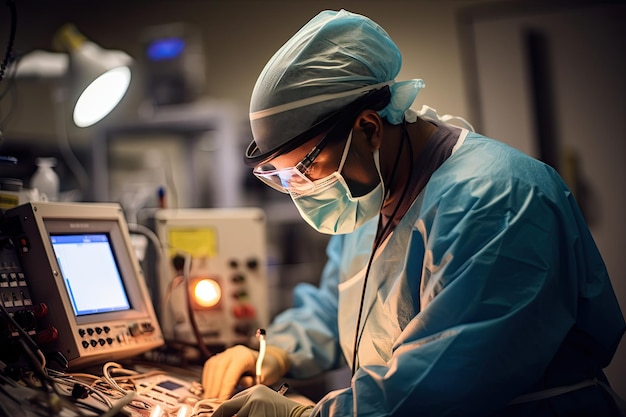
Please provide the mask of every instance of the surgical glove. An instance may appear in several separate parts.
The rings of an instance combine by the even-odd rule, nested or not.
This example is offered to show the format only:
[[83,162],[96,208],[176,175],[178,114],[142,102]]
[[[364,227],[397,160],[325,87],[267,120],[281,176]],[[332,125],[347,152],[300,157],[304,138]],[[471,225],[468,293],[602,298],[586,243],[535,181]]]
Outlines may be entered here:
[[[258,351],[254,350],[242,345],[237,345],[213,356],[206,361],[203,368],[202,383],[204,390],[204,398],[223,400],[230,398],[233,394],[237,385],[248,387],[253,385]],[[262,383],[268,385],[274,384],[288,371],[290,364],[286,352],[279,348],[267,345],[262,367]],[[251,376],[242,379],[246,375]]]
[[238,417],[262,417],[266,416],[279,417],[309,417],[313,408],[311,405],[304,405],[289,399],[270,388],[264,385],[257,385],[239,393],[223,403],[216,409],[212,417],[231,417],[236,415]]

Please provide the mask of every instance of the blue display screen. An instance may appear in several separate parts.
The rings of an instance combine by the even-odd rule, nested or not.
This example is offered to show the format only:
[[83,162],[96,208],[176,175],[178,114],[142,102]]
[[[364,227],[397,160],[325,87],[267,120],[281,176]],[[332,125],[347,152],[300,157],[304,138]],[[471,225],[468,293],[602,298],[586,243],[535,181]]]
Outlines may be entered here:
[[164,38],[151,42],[148,46],[147,51],[147,55],[149,59],[157,61],[177,58],[183,53],[185,46],[184,40],[177,38]]
[[110,243],[108,234],[65,234],[61,235],[51,235],[50,238],[61,273],[76,316],[124,310],[131,308],[121,275]]

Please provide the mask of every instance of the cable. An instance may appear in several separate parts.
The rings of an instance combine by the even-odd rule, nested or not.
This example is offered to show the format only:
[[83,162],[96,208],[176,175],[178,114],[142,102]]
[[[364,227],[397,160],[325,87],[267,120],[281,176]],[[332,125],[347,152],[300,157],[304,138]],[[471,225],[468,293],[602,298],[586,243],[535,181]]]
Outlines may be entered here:
[[[382,213],[379,214],[377,233],[371,253],[369,257],[363,282],[358,315],[356,325],[353,347],[353,353],[351,375],[353,377],[357,368],[357,364],[358,350],[362,333],[359,333],[360,325],[362,318],[364,304],[367,284],[371,267],[373,262],[374,256],[380,246],[393,226],[393,222],[401,204],[405,198],[409,187],[408,179],[405,183],[402,193],[391,215],[389,220],[382,230],[380,227],[382,223]],[[412,172],[413,156],[413,149],[407,129],[405,118],[403,128],[403,135],[401,145],[396,157],[393,170],[388,183],[392,183],[395,178],[400,157],[405,141],[409,143],[409,155]]]
[[[39,347],[37,344],[15,319],[13,317],[8,311],[4,305],[5,304],[0,302],[0,310],[11,323],[11,324],[20,335],[23,341],[28,344],[32,354],[32,352],[38,352],[39,360],[36,360],[37,369],[41,371],[45,371],[45,358],[41,352]],[[14,249],[15,245],[12,239],[8,238],[7,241]]]
[[8,70],[5,74],[5,78],[9,79],[10,82],[4,86],[3,90],[0,91],[0,99],[3,99],[8,93],[10,88],[15,85],[16,74],[19,66],[20,61],[24,54],[14,54],[12,63]]
[[[0,85],[4,79],[7,68],[11,64],[11,60],[13,56],[13,50],[16,32],[17,22],[17,14],[14,0],[6,0],[6,4],[10,10],[11,18],[11,23],[9,39],[3,60],[0,66]],[[13,103],[6,116],[0,118],[0,143],[2,140],[5,123],[14,112],[15,111],[17,99],[15,93],[14,95],[15,89],[14,77],[15,71],[13,71],[10,79],[14,81],[9,82],[4,90],[0,94],[0,101],[8,92],[12,92]]]
[[133,399],[135,395],[135,392],[129,392],[112,407],[106,412],[99,417],[112,417],[117,416],[119,412],[123,409],[123,407],[129,404]]
[[[45,369],[45,357],[38,346],[27,333],[15,320],[10,314],[1,301],[0,303],[0,309],[5,316],[11,323],[20,336],[18,340],[22,346],[25,353],[36,371],[45,381],[50,381]],[[37,356],[33,353],[36,352]]]
[[[197,342],[197,346],[203,355],[207,358],[213,355],[207,348],[200,334],[199,330],[193,309],[191,305],[191,301],[188,287],[191,264],[191,255],[185,252],[184,256],[183,273],[175,276],[169,284],[164,296],[162,303],[162,309],[166,306],[169,301],[172,291],[182,283],[186,283],[185,294],[185,299],[187,306],[187,310],[191,327]],[[130,231],[141,233],[150,239],[156,250],[158,258],[157,263],[158,267],[157,276],[161,276],[162,270],[167,266],[164,264],[166,257],[164,246],[156,234],[146,227],[135,223],[128,225]],[[159,277],[158,282],[162,281]]]
[[82,198],[86,195],[89,188],[90,179],[85,169],[71,147],[67,123],[66,116],[65,98],[61,96],[66,93],[59,91],[53,92],[53,98],[55,103],[56,133],[59,149],[64,161],[76,179]]
[[117,363],[113,362],[107,362],[103,367],[103,378],[116,390],[120,392],[125,395],[128,394],[128,391],[119,386],[117,382],[111,376],[109,372],[109,368],[114,368],[123,369],[123,367]]
[[[0,374],[0,390],[5,396],[7,398],[11,400],[16,403],[17,406],[21,405],[21,403],[19,399],[9,393],[4,387],[5,384],[7,384],[14,388],[18,386],[17,382],[12,379],[5,377],[1,372]],[[4,401],[0,403],[0,404],[4,405]]]
[[166,190],[168,190],[171,195],[164,195],[165,207],[162,208],[167,208],[168,204],[172,208],[179,209],[179,197],[177,187],[174,178],[172,162],[171,158],[167,158],[167,163],[164,170],[166,186]]
[[5,407],[3,402],[0,402],[0,414],[1,416],[10,417],[11,415],[6,407]]
[[0,93],[0,101],[6,98],[10,100],[8,106],[8,111],[4,115],[0,114],[0,130],[5,129],[12,117],[18,112],[19,106],[19,95],[17,94],[16,71],[19,64],[17,59],[9,69],[8,80],[4,89]]
[[[100,402],[109,408],[113,406],[113,404],[107,395],[103,395],[105,394],[91,385],[77,379],[74,376],[62,373],[52,370],[47,370],[56,383],[59,384],[74,388],[77,385],[83,387],[86,391],[88,395],[93,395]],[[99,380],[102,379],[94,375],[89,375],[90,379]]]
[[157,251],[157,256],[159,257],[159,261],[163,259],[163,253],[164,249],[158,237],[152,230],[147,227],[140,224],[132,223],[128,223],[129,231],[141,234],[147,237],[152,243]]
[[[182,283],[186,283],[185,294],[185,299],[187,306],[187,310],[191,326],[200,351],[207,358],[211,357],[212,353],[208,350],[201,336],[192,306],[188,287],[189,283],[189,278],[191,266],[191,254],[184,252],[183,274],[175,276],[169,284],[162,303],[163,308],[168,302],[173,290]],[[157,265],[159,265],[157,275],[160,277],[162,270],[166,265],[164,263],[166,258],[164,246],[156,234],[146,227],[138,224],[128,224],[129,230],[145,235],[149,239],[155,247],[158,256]],[[158,281],[161,282],[160,278]]]
[[[163,316],[162,306],[168,300],[162,300],[163,295],[160,289],[160,283],[162,282],[163,272],[167,266],[165,262],[166,258],[165,248],[157,235],[149,228],[137,223],[127,223],[128,228],[131,233],[140,234],[149,239],[153,246],[156,254],[155,264],[157,265],[156,272],[156,282],[149,282],[152,293],[157,295],[153,303],[159,317]],[[167,298],[169,298],[169,290],[166,294]]]
[[170,282],[166,290],[165,296],[163,301],[163,305],[166,305],[168,303],[172,293],[174,289],[180,285],[181,284],[185,282],[185,278],[183,274],[179,274],[174,277]]
[[191,264],[191,256],[189,253],[185,253],[185,260],[183,272],[185,285],[185,299],[186,301],[188,314],[191,326],[199,348],[201,352],[207,359],[213,355],[207,348],[200,334],[198,326],[195,318],[195,314],[192,307],[191,302],[189,291],[189,279]]
[[9,39],[2,64],[0,66],[0,83],[4,78],[6,69],[10,62],[14,44],[16,34],[17,22],[17,16],[15,4],[14,0],[6,0],[6,3],[10,10],[11,16],[11,25]]

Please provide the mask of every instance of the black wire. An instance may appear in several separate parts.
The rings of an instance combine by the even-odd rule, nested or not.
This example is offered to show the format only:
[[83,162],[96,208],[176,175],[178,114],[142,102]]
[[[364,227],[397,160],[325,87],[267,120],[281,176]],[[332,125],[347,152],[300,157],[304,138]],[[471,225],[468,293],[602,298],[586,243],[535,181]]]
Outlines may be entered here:
[[34,373],[40,378],[41,385],[38,388],[42,390],[47,395],[58,394],[54,388],[55,380],[47,374],[46,369],[40,359],[35,356],[35,352],[44,356],[38,345],[8,311],[2,302],[0,302],[0,311],[9,321],[14,329],[18,332],[19,336],[17,340],[19,342],[22,351],[32,365]]
[[0,301],[0,310],[11,323],[11,324],[18,332],[20,336],[18,339],[24,353],[33,366],[33,371],[40,377],[42,384],[41,388],[44,392],[48,392],[46,383],[53,384],[52,380],[46,373],[42,363],[39,360],[34,354],[34,352],[42,352],[38,346],[27,333],[15,320],[9,313],[5,306]]
[[11,58],[12,53],[15,39],[17,22],[17,16],[15,4],[14,0],[6,0],[6,3],[10,10],[11,14],[11,22],[10,35],[9,39],[5,53],[4,59],[0,67],[0,82],[4,79],[5,72]]
[[0,303],[0,309],[5,316],[11,323],[12,326],[17,330],[20,335],[28,344],[30,349],[36,351],[40,350],[39,347],[28,334],[15,320],[10,314],[1,301]]
[[[42,382],[51,382],[52,380],[46,373],[43,365],[34,354],[34,352],[42,353],[39,345],[35,342],[21,325],[13,317],[6,308],[2,302],[0,302],[0,311],[7,319],[18,333],[19,335],[19,342],[22,346],[24,352],[33,366],[34,370],[39,377],[40,375]],[[12,240],[9,239],[8,242],[13,244]]]
[[23,56],[23,54],[14,54],[13,59],[9,68],[5,75],[7,82],[3,90],[0,91],[0,100],[4,98],[6,95],[14,90],[16,76],[17,70],[19,66],[19,63]]
[[[200,333],[195,314],[194,310],[192,306],[190,291],[189,286],[189,276],[190,265],[184,272],[184,277],[185,289],[184,287],[186,305],[191,327],[195,337],[198,344],[198,348],[205,357],[206,360],[213,355],[208,349]],[[185,262],[191,262],[190,256]]]
[[[409,181],[407,180],[401,195],[396,206],[393,211],[390,219],[382,230],[379,229],[382,222],[382,212],[379,216],[376,238],[367,265],[363,283],[359,307],[359,313],[357,318],[353,348],[353,356],[351,374],[353,378],[357,368],[357,356],[360,340],[362,336],[359,332],[360,324],[362,317],[367,283],[372,263],[376,252],[384,240],[385,236],[393,225],[393,221],[408,191],[409,185]],[[396,156],[394,167],[389,183],[392,183],[395,177],[399,160],[405,141],[409,144],[410,172],[412,171],[413,157],[413,148],[408,133],[405,119],[403,127],[403,140]]]
[[[0,393],[6,398],[14,402],[18,407],[22,406],[22,402],[15,396],[7,391],[3,386],[6,383],[12,384],[14,386],[18,384],[12,380],[6,380],[3,374],[0,383]],[[6,407],[6,402],[3,400],[0,404],[0,409],[1,415],[9,417],[13,416],[8,411]]]
[[[10,417],[12,416],[2,402],[0,402],[0,416],[6,417]],[[8,397],[12,399],[14,398],[10,397]]]
[[0,112],[0,129],[5,128],[9,122],[11,118],[15,115],[18,110],[19,106],[19,97],[17,93],[17,88],[15,78],[15,64],[10,69],[9,77],[7,81],[6,85],[4,89],[0,94],[0,100],[4,99],[5,97],[10,100],[9,105],[8,111],[3,116]]

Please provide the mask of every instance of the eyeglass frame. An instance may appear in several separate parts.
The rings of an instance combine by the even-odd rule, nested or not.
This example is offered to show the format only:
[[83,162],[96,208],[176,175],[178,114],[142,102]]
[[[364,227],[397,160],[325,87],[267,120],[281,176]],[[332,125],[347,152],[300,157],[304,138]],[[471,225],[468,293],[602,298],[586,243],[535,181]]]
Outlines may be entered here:
[[[307,177],[306,173],[312,164],[327,144],[332,140],[337,138],[340,134],[343,135],[344,131],[351,126],[351,119],[349,123],[342,123],[340,119],[324,136],[312,150],[307,153],[303,159],[294,166],[286,168],[270,170],[262,172],[256,170],[263,165],[259,165],[253,170],[253,174],[260,180],[272,188],[283,193],[290,193],[289,188],[279,185],[273,181],[266,179],[271,175],[283,171],[287,172],[291,170],[300,177],[307,183],[311,185],[311,190],[313,185],[313,180]],[[300,192],[308,190],[300,189]]]

